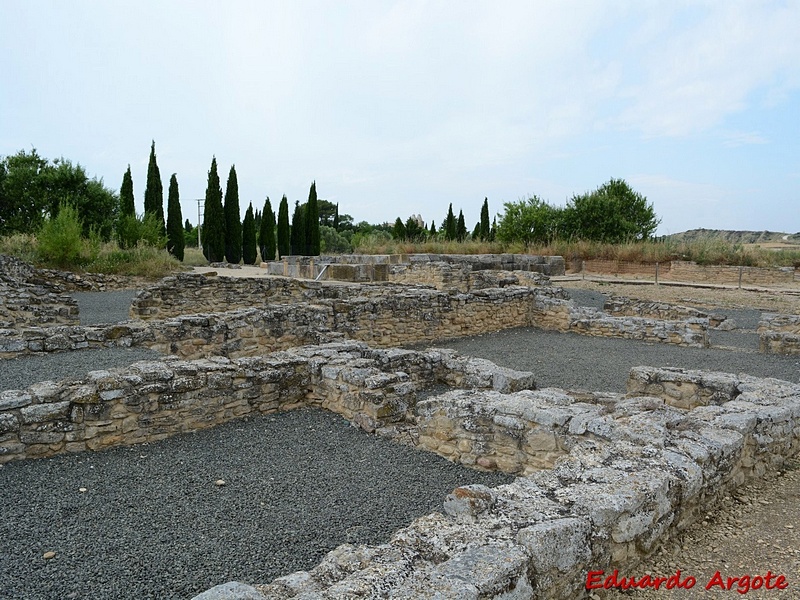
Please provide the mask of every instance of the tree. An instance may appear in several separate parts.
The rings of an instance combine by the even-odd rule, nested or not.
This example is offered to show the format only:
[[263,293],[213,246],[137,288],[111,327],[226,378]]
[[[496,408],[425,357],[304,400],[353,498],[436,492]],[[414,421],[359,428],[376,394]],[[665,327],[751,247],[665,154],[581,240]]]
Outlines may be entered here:
[[246,212],[242,226],[242,257],[244,264],[251,265],[255,264],[257,256],[256,231],[255,226],[255,221],[252,203],[250,203]]
[[330,253],[349,253],[353,251],[353,247],[344,235],[336,231],[333,227],[322,226],[320,227],[321,239],[321,251],[327,254]]
[[277,226],[277,234],[278,252],[280,257],[286,256],[291,254],[291,243],[288,210],[288,200],[284,194],[279,205],[278,221]]
[[129,164],[127,170],[124,175],[120,190],[120,207],[119,212],[120,216],[135,216],[135,203],[132,178],[130,166]]
[[456,239],[457,231],[457,225],[456,220],[454,216],[451,203],[449,206],[448,212],[444,223],[442,228],[445,230],[445,240],[451,241]]
[[644,196],[632,189],[626,181],[613,178],[596,190],[579,196],[574,196],[568,203],[565,216],[566,226],[575,237],[612,243],[643,240],[651,237],[660,222],[656,215],[653,207]]
[[275,215],[271,207],[269,197],[267,197],[265,203],[262,215],[259,231],[259,250],[262,261],[270,261],[275,260],[276,252]]
[[240,216],[238,182],[235,166],[231,166],[227,182],[224,205],[225,229],[225,257],[228,263],[238,264],[242,257],[242,226]]
[[478,221],[475,226],[471,234],[471,238],[474,240],[478,240],[481,239],[481,225],[480,221]]
[[85,238],[93,231],[106,241],[111,238],[119,206],[119,199],[114,192],[104,187],[102,180],[90,179],[81,165],[62,158],[51,161],[39,156],[34,148],[30,153],[23,151],[0,160],[0,235],[15,233],[33,233],[37,231],[47,216],[55,218],[62,204],[68,204],[75,208],[79,216]]
[[338,202],[335,206],[334,216],[333,221],[332,227],[337,231],[339,231],[340,225],[339,219]]
[[305,206],[296,201],[295,209],[293,215],[291,229],[291,253],[294,255],[304,255],[307,247],[305,220]]
[[167,236],[167,250],[181,262],[184,258],[184,248],[185,244],[184,231],[182,224],[182,218],[178,184],[176,174],[172,174],[170,181],[168,195],[168,210],[166,230]]
[[225,227],[224,212],[222,202],[222,192],[217,171],[217,164],[214,156],[209,173],[204,206],[204,219],[201,231],[201,239],[203,247],[203,253],[209,262],[219,262],[225,259]]
[[403,223],[400,217],[397,217],[392,230],[392,236],[394,239],[402,241],[406,239],[406,228]]
[[416,217],[412,216],[407,219],[405,226],[405,238],[410,241],[417,241],[424,237],[425,230],[424,227],[424,222],[421,226]]
[[465,240],[467,235],[467,231],[463,214],[463,211],[459,210],[459,216],[457,221],[456,230],[456,239],[460,242]]
[[320,253],[320,228],[319,208],[315,183],[316,182],[312,182],[306,207],[306,213],[304,216],[306,232],[305,238],[306,248],[306,254],[310,256],[318,256]]
[[527,246],[532,243],[548,243],[557,237],[563,217],[563,209],[552,207],[535,195],[529,198],[512,203],[504,203],[505,210],[501,217],[500,223],[497,229],[497,238],[506,243],[521,242]]
[[486,197],[481,210],[480,227],[479,236],[482,241],[489,241],[490,235],[489,209],[488,206],[488,197]]
[[163,188],[159,168],[157,164],[155,150],[155,142],[152,141],[147,174],[147,178],[144,201],[144,210],[145,214],[153,214],[156,218],[160,220],[162,232],[165,230],[164,223],[163,192]]
[[46,201],[40,192],[39,174],[48,166],[48,161],[38,155],[33,148],[29,154],[22,150],[12,156],[5,156],[0,164],[0,234],[27,233],[37,230],[42,223],[47,210]]
[[433,220],[431,221],[430,234],[431,236],[435,236],[437,233],[437,231],[435,225],[435,221]]

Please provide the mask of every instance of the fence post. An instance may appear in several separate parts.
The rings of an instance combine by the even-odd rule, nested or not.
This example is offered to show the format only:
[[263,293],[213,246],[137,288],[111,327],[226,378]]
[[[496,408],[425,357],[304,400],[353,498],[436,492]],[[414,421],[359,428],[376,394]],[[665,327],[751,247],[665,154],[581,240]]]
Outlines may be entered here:
[[655,285],[658,286],[659,282],[659,264],[657,261],[655,264]]
[[741,289],[742,285],[742,278],[743,270],[743,266],[739,266],[738,283],[738,288]]

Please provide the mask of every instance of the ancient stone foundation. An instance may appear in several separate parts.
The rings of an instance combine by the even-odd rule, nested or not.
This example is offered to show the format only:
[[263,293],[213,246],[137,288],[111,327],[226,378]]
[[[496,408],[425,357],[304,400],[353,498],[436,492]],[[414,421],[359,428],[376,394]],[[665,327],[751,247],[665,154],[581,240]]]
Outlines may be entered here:
[[689,527],[706,514],[721,496],[800,453],[800,387],[788,383],[727,374],[644,368],[632,370],[628,395],[578,393],[553,389],[508,393],[472,390],[452,391],[416,403],[416,432],[419,445],[466,464],[502,469],[521,475],[513,483],[492,489],[477,485],[459,487],[443,500],[443,511],[423,517],[397,532],[388,543],[372,547],[344,545],[333,551],[313,570],[288,575],[251,589],[255,599],[394,597],[571,599],[585,597],[586,574],[591,570],[631,572],[639,561],[670,536]]
[[800,354],[800,315],[790,315],[771,313],[763,313],[759,322],[757,331],[759,336],[760,351],[769,354]]
[[[664,321],[639,317],[611,317],[599,310],[575,306],[564,298],[560,288],[511,286],[459,293],[392,285],[302,285],[290,279],[246,280],[181,276],[164,280],[159,286],[141,292],[132,310],[158,316],[190,310],[215,298],[221,304],[235,305],[236,290],[242,290],[242,302],[255,300],[258,293],[274,292],[256,307],[225,312],[192,314],[161,319],[135,320],[113,325],[12,329],[0,329],[0,359],[33,353],[116,346],[143,346],[190,359],[218,355],[233,358],[344,338],[360,340],[379,347],[397,346],[529,326],[594,335],[703,347],[708,345],[708,319]],[[190,300],[171,301],[175,288],[183,289]],[[190,284],[200,282],[194,291]]]

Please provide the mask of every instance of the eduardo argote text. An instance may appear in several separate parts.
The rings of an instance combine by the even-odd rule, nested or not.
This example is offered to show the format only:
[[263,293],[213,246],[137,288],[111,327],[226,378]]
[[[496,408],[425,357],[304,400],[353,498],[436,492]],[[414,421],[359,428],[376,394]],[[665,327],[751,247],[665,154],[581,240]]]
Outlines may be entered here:
[[[680,569],[670,576],[658,576],[644,575],[640,577],[620,575],[616,568],[610,575],[606,575],[606,571],[598,570],[588,572],[585,586],[587,590],[602,589],[645,589],[649,588],[670,590],[675,589],[691,589],[698,583],[695,577],[682,575]],[[788,586],[785,575],[777,574],[767,571],[765,575],[757,575],[723,576],[720,571],[716,571],[712,577],[704,585],[705,590],[712,591],[734,591],[744,595],[751,590],[785,590]]]

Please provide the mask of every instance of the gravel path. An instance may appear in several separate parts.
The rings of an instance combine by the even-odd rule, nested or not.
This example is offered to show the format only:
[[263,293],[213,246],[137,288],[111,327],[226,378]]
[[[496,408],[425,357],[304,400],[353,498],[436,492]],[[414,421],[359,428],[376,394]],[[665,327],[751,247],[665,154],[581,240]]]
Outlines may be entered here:
[[800,384],[800,356],[780,356],[712,348],[687,348],[669,344],[653,344],[632,340],[592,337],[571,333],[561,333],[531,328],[518,328],[494,333],[437,342],[437,346],[451,348],[463,354],[489,359],[502,366],[533,372],[538,386],[624,392],[629,370],[635,366],[666,366],[750,374],[759,377],[774,377]]
[[88,371],[113,368],[126,366],[141,360],[157,360],[163,356],[157,352],[146,348],[105,348],[103,349],[87,349],[71,352],[52,353],[48,355],[37,355],[23,356],[13,359],[0,361],[0,391],[11,389],[25,389],[34,383],[46,380],[59,380],[73,378],[83,378]]
[[[474,472],[437,456],[365,434],[334,414],[313,410],[298,410],[226,424],[207,431],[173,437],[157,444],[6,464],[0,471],[0,503],[4,513],[0,528],[0,599],[5,600],[59,600],[77,598],[99,600],[188,598],[229,579],[261,584],[290,571],[312,568],[326,552],[343,543],[381,543],[416,517],[440,509],[445,495],[461,484],[480,483],[493,486],[513,479],[503,474]],[[51,561],[42,559],[48,550],[57,553]],[[214,485],[219,478],[227,483],[223,486]]]
[[115,323],[129,319],[129,310],[133,299],[138,291],[134,290],[122,290],[118,291],[98,292],[75,292],[71,294],[78,303],[80,320],[81,325],[89,325]]

